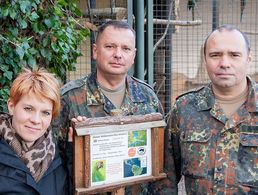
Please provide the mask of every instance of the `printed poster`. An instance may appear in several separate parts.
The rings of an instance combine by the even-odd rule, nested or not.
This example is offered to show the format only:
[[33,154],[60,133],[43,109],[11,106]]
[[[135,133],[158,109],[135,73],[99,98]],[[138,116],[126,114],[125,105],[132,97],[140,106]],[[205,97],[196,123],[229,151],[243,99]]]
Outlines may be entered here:
[[113,183],[151,175],[151,129],[147,129],[143,130],[123,131],[101,134],[91,135],[90,141],[91,157],[91,186],[95,186],[105,184]]

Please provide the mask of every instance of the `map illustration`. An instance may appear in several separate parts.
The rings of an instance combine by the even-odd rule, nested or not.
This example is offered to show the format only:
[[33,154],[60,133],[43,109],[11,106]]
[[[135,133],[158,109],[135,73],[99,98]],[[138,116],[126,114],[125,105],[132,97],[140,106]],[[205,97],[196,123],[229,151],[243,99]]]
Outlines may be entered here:
[[142,175],[147,173],[147,167],[142,167],[141,164],[142,158],[134,158],[130,159],[124,160],[124,177],[130,177],[135,176]]
[[128,147],[134,147],[143,146],[147,145],[147,130],[139,130],[135,131],[132,131],[128,133]]

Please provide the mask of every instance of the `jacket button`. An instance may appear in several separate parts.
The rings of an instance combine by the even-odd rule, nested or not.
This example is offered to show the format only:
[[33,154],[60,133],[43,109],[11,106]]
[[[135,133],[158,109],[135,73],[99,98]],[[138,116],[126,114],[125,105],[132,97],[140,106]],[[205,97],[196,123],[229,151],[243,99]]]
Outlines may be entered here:
[[245,142],[247,141],[247,138],[245,137],[241,140]]
[[214,183],[217,184],[220,182],[220,179],[216,178],[215,177]]

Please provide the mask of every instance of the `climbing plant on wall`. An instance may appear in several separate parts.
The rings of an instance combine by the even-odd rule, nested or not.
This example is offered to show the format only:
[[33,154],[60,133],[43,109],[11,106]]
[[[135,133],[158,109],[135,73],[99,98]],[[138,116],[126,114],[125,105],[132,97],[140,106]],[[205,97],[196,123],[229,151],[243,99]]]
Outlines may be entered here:
[[24,66],[31,68],[44,67],[49,71],[56,74],[62,81],[65,81],[66,70],[74,70],[77,57],[81,56],[81,53],[78,47],[89,34],[88,30],[79,24],[78,20],[81,16],[81,12],[77,7],[76,0],[0,0],[0,86],[0,111],[6,111],[6,101],[8,97],[10,86],[13,80]]

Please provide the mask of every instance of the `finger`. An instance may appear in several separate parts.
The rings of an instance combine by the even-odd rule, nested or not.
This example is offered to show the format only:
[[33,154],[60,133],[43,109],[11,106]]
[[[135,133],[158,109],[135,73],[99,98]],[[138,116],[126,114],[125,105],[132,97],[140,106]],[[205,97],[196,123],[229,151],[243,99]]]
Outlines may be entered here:
[[71,127],[69,127],[68,138],[68,142],[73,142],[73,128]]
[[79,122],[83,121],[83,117],[82,116],[78,116],[77,119]]
[[82,119],[82,121],[84,121],[88,118],[84,116],[83,116]]
[[88,118],[84,116],[77,116],[76,118],[72,118],[71,121],[76,123],[79,122],[80,122],[84,121]]
[[78,116],[77,118],[72,118],[71,121],[75,123],[78,122],[78,118],[77,120]]

